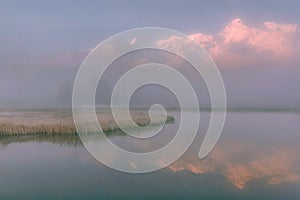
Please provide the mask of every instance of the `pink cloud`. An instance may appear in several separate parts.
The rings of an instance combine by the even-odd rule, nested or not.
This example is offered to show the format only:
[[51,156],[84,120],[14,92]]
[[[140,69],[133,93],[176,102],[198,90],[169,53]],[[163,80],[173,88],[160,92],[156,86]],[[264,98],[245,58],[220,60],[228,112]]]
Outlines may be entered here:
[[[298,51],[300,48],[300,39],[296,24],[278,24],[274,22],[264,22],[262,26],[257,28],[244,25],[241,20],[237,18],[227,25],[220,33],[213,35],[206,35],[201,33],[197,33],[189,35],[190,38],[205,48],[208,52],[218,64],[234,66],[239,64],[248,63],[252,64],[264,62],[273,63],[290,61],[297,57]],[[169,45],[176,46],[178,38],[174,36],[166,40],[161,40],[157,42],[158,46],[164,46]]]

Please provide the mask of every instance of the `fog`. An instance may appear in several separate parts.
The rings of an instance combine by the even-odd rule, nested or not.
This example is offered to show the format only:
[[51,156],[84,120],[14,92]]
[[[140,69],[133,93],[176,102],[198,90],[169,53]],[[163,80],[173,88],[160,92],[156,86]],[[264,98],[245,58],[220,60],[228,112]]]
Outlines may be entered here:
[[[298,1],[291,4],[281,1],[272,2],[272,6],[265,2],[210,2],[184,1],[148,2],[135,1],[130,3],[126,1],[76,2],[66,2],[58,1],[44,2],[30,1],[21,4],[14,1],[6,1],[0,8],[0,109],[35,108],[62,108],[71,106],[72,88],[77,71],[88,52],[103,40],[114,34],[137,27],[162,27],[174,29],[186,34],[198,34],[198,40],[208,47],[208,52],[217,49],[221,49],[222,53],[217,55],[216,63],[222,73],[226,89],[229,108],[300,108],[300,94],[299,41],[300,35],[297,26],[300,22]],[[100,82],[96,97],[96,103],[100,105],[109,104],[111,92],[115,82],[122,74],[135,65],[153,61],[172,66],[185,75],[192,84],[198,96],[201,107],[210,107],[210,102],[206,87],[201,77],[196,76],[191,66],[184,62],[173,62],[172,57],[156,54],[151,51],[121,58],[111,65],[105,76]],[[178,105],[174,95],[164,88],[156,86],[146,86],[139,89],[134,95],[131,102],[132,106],[147,106],[153,103],[160,103],[172,107]],[[285,55],[292,52],[294,57],[285,62],[276,62],[282,58],[277,58],[274,53],[279,52]],[[229,63],[223,62],[230,60],[231,56],[238,59],[238,63]],[[231,43],[226,43],[225,38],[233,39]],[[265,26],[265,22],[269,23],[269,28]],[[274,61],[265,61],[266,57]],[[253,41],[263,41],[258,42],[253,45]]]
[[[29,108],[57,108],[70,107],[72,100],[72,89],[74,80],[81,63],[89,51],[75,51],[62,54],[56,54],[49,56],[34,56],[24,59],[16,58],[6,59],[6,62],[1,64],[0,69],[0,109],[6,109]],[[263,63],[254,65],[248,64],[233,66],[225,66],[221,63],[217,63],[223,77],[227,94],[229,108],[249,108],[292,109],[300,107],[300,69],[297,63],[290,62],[285,64],[274,64]],[[170,65],[184,75],[190,81],[196,92],[199,100],[200,106],[205,108],[210,107],[209,95],[203,80],[187,62],[183,61],[169,63],[175,57],[165,52],[150,50],[142,50],[144,51],[133,52],[122,57],[115,61],[108,69],[100,81],[96,95],[96,103],[100,105],[106,105],[110,103],[110,96],[115,83],[121,75],[134,66],[149,62],[156,62]],[[136,106],[148,106],[154,103],[159,103],[171,107],[178,106],[177,100],[173,94],[165,88],[154,85],[147,85],[137,90],[131,100],[131,105]]]

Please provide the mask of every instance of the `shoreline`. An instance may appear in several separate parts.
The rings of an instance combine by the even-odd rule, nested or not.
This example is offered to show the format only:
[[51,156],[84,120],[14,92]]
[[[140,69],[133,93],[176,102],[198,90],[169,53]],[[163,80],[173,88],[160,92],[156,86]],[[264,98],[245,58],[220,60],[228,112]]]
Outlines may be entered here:
[[[64,111],[36,111],[24,112],[17,111],[13,112],[0,112],[0,137],[7,136],[30,135],[77,135],[76,128],[73,119],[72,113]],[[119,127],[114,120],[112,113],[108,110],[102,110],[97,112],[98,121],[102,128],[103,132],[108,133],[116,131],[122,128],[130,128],[131,125],[130,120],[121,118],[122,127]],[[169,115],[165,116],[159,113],[156,117],[152,122],[149,117],[148,112],[143,111],[131,110],[130,113],[133,121],[139,126],[143,127],[149,125],[150,121],[154,125],[158,125],[175,121],[174,117]]]

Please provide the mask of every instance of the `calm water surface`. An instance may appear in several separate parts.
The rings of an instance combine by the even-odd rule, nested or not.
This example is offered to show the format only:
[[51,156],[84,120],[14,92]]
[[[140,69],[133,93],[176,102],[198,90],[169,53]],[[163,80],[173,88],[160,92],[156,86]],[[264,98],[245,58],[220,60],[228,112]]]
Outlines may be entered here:
[[[218,143],[211,154],[203,160],[199,160],[197,156],[209,119],[209,113],[202,114],[201,128],[194,143],[184,156],[168,167],[156,172],[136,175],[119,172],[106,167],[94,159],[81,144],[77,136],[42,136],[4,137],[0,138],[0,199],[152,199],[156,198],[173,199],[198,199],[203,198],[208,199],[300,199],[300,133],[300,115],[289,113],[263,112],[233,112],[228,114],[224,130]],[[176,119],[175,123],[166,125],[160,134],[148,140],[134,139],[119,132],[110,134],[111,140],[123,148],[138,152],[144,152],[162,147],[174,136],[180,120],[179,113],[172,112]]]

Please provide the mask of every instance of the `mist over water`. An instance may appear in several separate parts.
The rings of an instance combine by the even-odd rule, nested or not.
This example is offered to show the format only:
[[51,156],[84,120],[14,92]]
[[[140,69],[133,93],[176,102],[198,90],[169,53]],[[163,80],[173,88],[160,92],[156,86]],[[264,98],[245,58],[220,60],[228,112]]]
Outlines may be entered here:
[[[71,107],[71,103],[73,84],[77,71],[84,57],[88,53],[84,52],[77,57],[76,62],[56,63],[33,66],[36,64],[20,64],[13,66],[4,66],[0,68],[0,109],[33,108],[58,108]],[[227,94],[229,108],[243,108],[294,109],[300,107],[300,97],[298,94],[300,82],[300,70],[295,62],[286,66],[266,63],[254,66],[246,63],[239,66],[223,66],[222,63],[217,63],[222,74],[224,81]],[[210,107],[210,101],[208,92],[205,84],[202,78],[196,74],[192,66],[184,60],[180,60],[170,53],[154,50],[140,50],[123,56],[112,63],[100,81],[96,95],[96,104],[103,105],[109,105],[111,93],[116,82],[120,76],[133,67],[142,64],[153,62],[170,65],[181,73],[186,76],[191,83],[195,90],[199,100],[200,106],[206,108]],[[168,107],[179,107],[175,97],[168,89],[155,85],[148,85],[138,89],[132,98],[131,104],[134,106],[148,106],[154,103],[160,103]]]
[[[75,200],[87,195],[91,198],[106,197],[129,199],[137,199],[141,197],[148,199],[159,197],[189,198],[202,197],[214,199],[224,198],[237,199],[256,198],[258,192],[265,198],[279,199],[288,198],[299,199],[298,189],[300,182],[300,160],[298,155],[300,138],[298,132],[300,115],[289,113],[270,113],[256,112],[246,113],[240,112],[229,113],[221,138],[213,150],[206,158],[199,160],[197,154],[209,122],[210,114],[203,111],[201,125],[196,140],[186,153],[177,161],[164,169],[154,173],[148,173],[140,176],[118,172],[106,167],[91,157],[82,145],[78,137],[73,135],[53,136],[32,135],[27,136],[1,137],[0,142],[1,149],[0,154],[1,161],[0,172],[2,178],[0,182],[1,190],[0,198],[9,198],[38,199],[45,196],[50,199],[71,197]],[[150,139],[139,139],[128,136],[120,131],[114,132],[108,135],[111,141],[122,148],[136,152],[146,152],[160,148],[170,141],[176,132],[180,119],[178,111],[169,113],[175,117],[175,123],[166,125],[162,132]],[[43,190],[34,190],[39,184],[43,184]],[[218,193],[214,192],[217,186]],[[14,188],[13,192],[8,188]]]
[[[300,53],[300,1],[292,0],[236,1],[139,1],[30,1],[20,1],[2,0],[0,8],[0,193],[0,199],[50,200],[57,199],[210,199],[300,199],[300,133]],[[187,60],[162,50],[146,49],[134,51],[120,57],[111,63],[98,84],[95,99],[98,120],[104,132],[102,137],[89,137],[86,141],[82,139],[72,115],[72,95],[74,82],[79,69],[86,56],[101,42],[115,34],[135,28],[156,27],[169,28],[181,32],[205,49],[220,71],[225,85],[227,100],[227,114],[224,128],[218,141],[210,153],[204,159],[199,159],[198,154],[213,114],[224,110],[217,108],[212,109],[210,95],[204,80]],[[181,107],[176,96],[168,88],[153,84],[144,85],[135,91],[129,102],[133,121],[143,127],[152,122],[148,113],[152,105],[160,104],[166,108],[168,116],[156,115],[152,128],[164,124],[161,131],[156,135],[146,138],[151,131],[136,129],[128,135],[119,128],[133,128],[127,115],[117,123],[111,113],[111,98],[114,87],[119,79],[133,67],[148,63],[157,63],[169,66],[184,76],[191,84],[199,101],[200,113],[196,112],[194,107]],[[182,135],[182,142],[189,141],[188,135],[195,130],[193,116],[200,114],[200,124],[195,140],[179,159],[167,166],[168,156],[161,157],[153,162],[148,157],[142,163],[111,151],[101,151],[110,163],[125,164],[131,169],[140,169],[149,164],[164,168],[150,173],[130,174],[117,171],[96,160],[85,142],[94,147],[106,148],[109,140],[118,147],[134,153],[144,153],[157,150],[172,142],[180,126],[182,113],[186,114],[188,126]],[[154,44],[158,47],[173,47],[179,52],[190,45],[180,43],[180,39],[174,35],[166,38],[157,38],[160,34],[146,34],[144,39],[155,39]],[[114,46],[104,46],[107,58],[127,46],[134,47],[139,45],[143,38],[131,35],[130,40],[124,39]],[[87,123],[87,135],[99,136],[95,127]],[[177,153],[183,149],[181,143],[176,143],[171,152]],[[92,73],[81,86],[87,86],[94,77]],[[196,52],[194,48],[187,48],[191,54]],[[204,65],[203,70],[212,70]],[[178,83],[180,91],[184,87]],[[84,122],[90,121],[84,117]],[[191,99],[190,95],[183,95]]]

